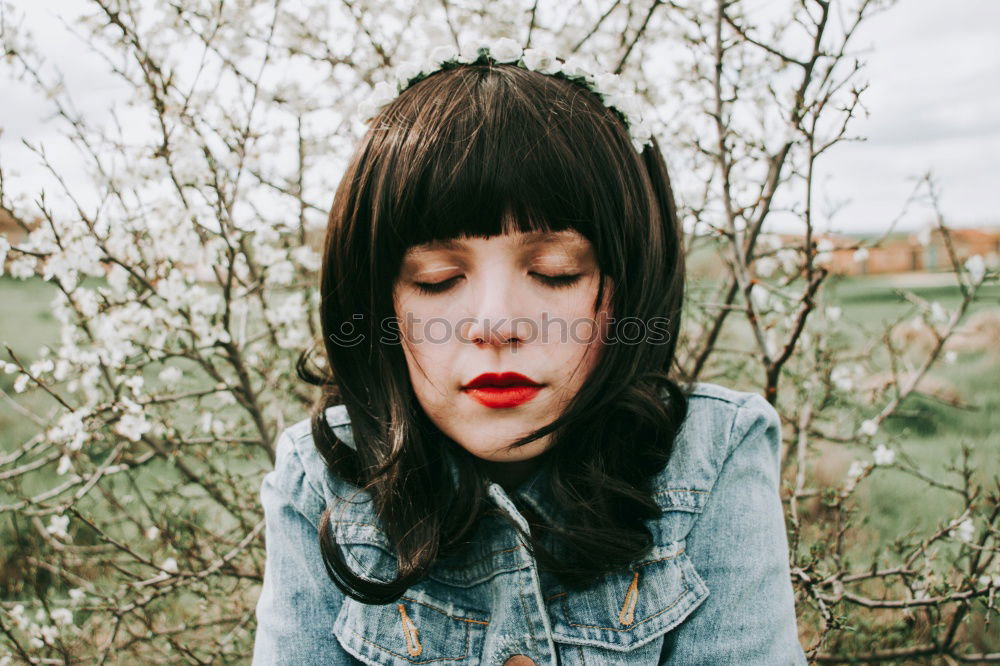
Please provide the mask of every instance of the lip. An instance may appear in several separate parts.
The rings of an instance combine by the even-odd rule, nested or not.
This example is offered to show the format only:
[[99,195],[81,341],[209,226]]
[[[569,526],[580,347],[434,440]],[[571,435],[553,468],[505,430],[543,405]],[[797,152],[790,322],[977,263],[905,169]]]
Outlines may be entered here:
[[462,387],[462,391],[484,406],[491,408],[511,408],[527,402],[534,398],[544,386],[519,373],[512,372],[500,373],[483,373]]
[[483,388],[533,387],[542,387],[539,383],[526,376],[516,372],[506,372],[504,373],[484,373],[478,376],[463,386],[462,389]]

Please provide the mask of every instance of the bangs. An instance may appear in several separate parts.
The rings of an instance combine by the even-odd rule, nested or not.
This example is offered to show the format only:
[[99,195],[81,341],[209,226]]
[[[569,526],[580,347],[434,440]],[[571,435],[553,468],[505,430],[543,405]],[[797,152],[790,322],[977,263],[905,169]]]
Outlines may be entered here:
[[373,234],[385,257],[398,260],[409,247],[425,242],[465,236],[486,237],[517,231],[556,231],[573,228],[598,246],[599,229],[614,229],[613,217],[627,215],[626,201],[643,195],[625,191],[630,180],[621,173],[631,147],[617,118],[590,92],[571,82],[510,66],[468,66],[439,72],[405,90],[375,122],[383,128],[377,140],[389,158],[382,164],[384,181],[391,195],[383,215],[375,215]]

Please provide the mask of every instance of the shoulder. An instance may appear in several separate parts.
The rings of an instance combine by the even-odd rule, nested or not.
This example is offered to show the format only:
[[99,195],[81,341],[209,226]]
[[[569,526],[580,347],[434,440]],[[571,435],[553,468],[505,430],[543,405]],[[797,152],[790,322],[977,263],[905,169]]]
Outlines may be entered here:
[[[325,507],[342,500],[347,500],[353,505],[363,504],[371,498],[356,487],[331,474],[314,443],[310,419],[304,418],[285,428],[280,434],[276,443],[274,469],[267,476],[267,482],[276,488],[304,515],[316,526]],[[327,420],[337,437],[353,447],[353,439],[350,427],[350,420],[343,404],[326,409]]]
[[[752,440],[757,442],[748,453],[762,469],[777,469],[780,443],[780,418],[773,406],[757,393],[740,391],[715,384],[702,382],[689,386],[687,415],[676,437],[669,462],[657,476],[653,484],[657,500],[663,510],[700,514],[716,487],[716,481],[737,448],[744,442]],[[693,516],[679,520],[675,531],[685,532],[693,523]],[[674,534],[679,539],[684,534]]]

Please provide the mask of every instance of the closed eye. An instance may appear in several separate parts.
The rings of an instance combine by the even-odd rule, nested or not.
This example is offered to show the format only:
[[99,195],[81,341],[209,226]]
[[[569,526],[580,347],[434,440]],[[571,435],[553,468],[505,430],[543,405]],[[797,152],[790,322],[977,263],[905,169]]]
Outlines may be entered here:
[[531,273],[540,281],[549,286],[556,288],[567,287],[577,282],[582,276],[582,274],[568,274],[551,276],[535,273]]
[[[538,273],[531,273],[535,278],[547,286],[554,288],[561,288],[570,286],[575,283],[581,278],[583,274],[546,275]],[[414,282],[414,286],[420,291],[427,294],[437,294],[445,292],[463,276],[459,275],[437,283],[421,282]]]
[[460,278],[463,276],[459,275],[437,283],[415,282],[414,283],[418,290],[424,293],[433,294],[441,293],[445,291]]

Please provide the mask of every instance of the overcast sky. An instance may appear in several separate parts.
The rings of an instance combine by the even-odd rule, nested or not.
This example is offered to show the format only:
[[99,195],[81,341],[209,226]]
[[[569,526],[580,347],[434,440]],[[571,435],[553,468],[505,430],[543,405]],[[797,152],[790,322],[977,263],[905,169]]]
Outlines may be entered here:
[[[878,231],[899,212],[913,185],[908,178],[931,169],[939,180],[944,213],[953,225],[1000,224],[1000,3],[995,0],[901,0],[896,7],[871,19],[859,42],[873,45],[867,68],[870,87],[863,98],[871,117],[855,126],[855,131],[869,139],[864,143],[844,144],[835,148],[824,166],[831,198],[852,201],[832,222],[837,229]],[[926,220],[925,208],[905,218],[910,229]]]
[[[854,124],[854,132],[868,138],[867,142],[843,144],[833,149],[819,168],[819,199],[846,203],[828,224],[834,231],[879,232],[897,215],[913,185],[912,178],[932,169],[938,180],[945,214],[953,225],[1000,225],[1000,0],[901,0],[896,7],[870,20],[855,47],[871,47],[866,71],[870,87],[863,99],[871,115]],[[36,3],[20,3],[30,12],[35,40],[64,71],[78,107],[85,113],[103,113],[111,96],[124,93],[105,72],[105,65],[73,37],[67,37],[55,12],[68,17],[79,1],[49,0]],[[16,162],[22,177],[12,185],[34,191],[37,170],[26,162],[20,138],[42,142],[66,169],[77,160],[58,139],[60,129],[47,119],[45,102],[25,88],[3,80],[5,103],[0,106],[0,150],[5,168]],[[901,221],[899,229],[914,229],[927,222],[927,208],[917,208]],[[85,188],[86,177],[82,174],[70,179]]]

